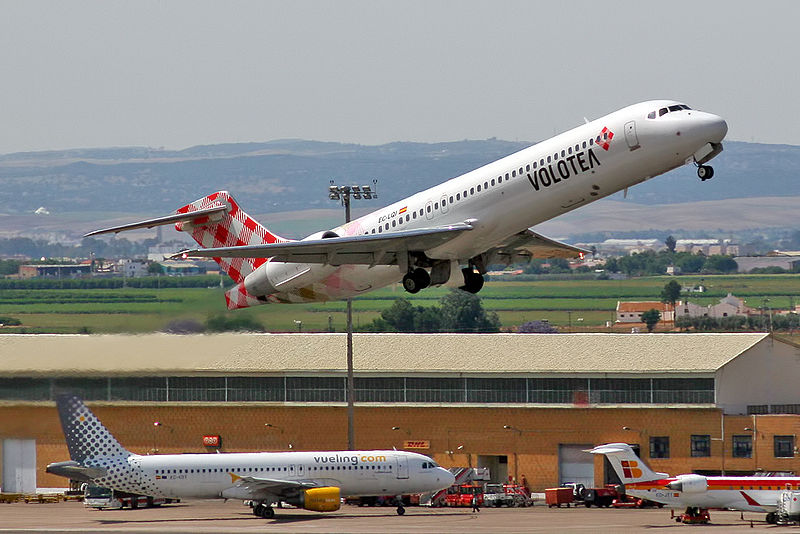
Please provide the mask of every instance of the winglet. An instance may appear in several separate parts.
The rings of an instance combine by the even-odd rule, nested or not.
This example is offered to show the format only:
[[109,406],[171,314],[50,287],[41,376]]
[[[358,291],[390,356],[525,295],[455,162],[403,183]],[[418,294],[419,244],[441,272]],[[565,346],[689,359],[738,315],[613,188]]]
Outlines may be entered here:
[[230,474],[232,480],[232,484],[234,484],[243,477],[239,476],[234,473],[229,473],[229,476]]

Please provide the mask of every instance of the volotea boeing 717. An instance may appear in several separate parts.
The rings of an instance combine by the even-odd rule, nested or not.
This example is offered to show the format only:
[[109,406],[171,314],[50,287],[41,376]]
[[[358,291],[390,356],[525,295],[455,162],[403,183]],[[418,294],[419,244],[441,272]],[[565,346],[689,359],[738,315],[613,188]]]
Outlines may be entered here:
[[89,232],[88,236],[174,223],[177,230],[188,232],[202,247],[181,252],[176,257],[212,257],[237,284],[225,294],[228,308],[234,309],[272,302],[308,302],[348,298],[400,281],[408,292],[415,293],[429,286],[450,285],[475,293],[481,289],[488,264],[508,264],[532,258],[578,257],[587,251],[544,237],[529,228],[685,164],[695,164],[701,181],[713,177],[713,168],[705,164],[720,153],[728,127],[722,118],[675,101],[656,100],[626,107],[337,227],[294,241],[278,237],[246,214],[226,191],[219,191],[178,209],[174,215]]

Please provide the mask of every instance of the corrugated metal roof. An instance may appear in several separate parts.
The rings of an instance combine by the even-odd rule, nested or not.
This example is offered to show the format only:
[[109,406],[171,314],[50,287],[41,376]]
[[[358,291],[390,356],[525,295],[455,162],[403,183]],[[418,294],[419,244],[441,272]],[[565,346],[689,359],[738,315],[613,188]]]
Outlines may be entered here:
[[[761,333],[741,334],[375,334],[354,334],[354,365],[357,373],[492,373],[515,374],[544,373],[712,373],[768,336]],[[249,334],[183,335],[154,334],[137,336],[117,335],[0,335],[0,376],[61,375],[145,375],[219,373],[250,374],[294,372],[343,371],[346,367],[346,334]]]

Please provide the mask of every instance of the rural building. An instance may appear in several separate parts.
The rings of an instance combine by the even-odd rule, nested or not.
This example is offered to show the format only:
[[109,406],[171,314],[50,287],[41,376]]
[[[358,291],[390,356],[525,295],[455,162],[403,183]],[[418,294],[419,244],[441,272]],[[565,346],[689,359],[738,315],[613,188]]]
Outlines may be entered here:
[[23,279],[38,278],[65,279],[87,276],[91,274],[91,264],[41,265],[35,264],[33,265],[20,265],[18,270],[19,278]]
[[170,276],[189,276],[206,274],[207,271],[205,262],[201,262],[182,260],[165,260],[159,262],[164,274]]
[[661,316],[660,322],[674,322],[674,311],[671,305],[656,301],[632,301],[626,302],[618,301],[616,309],[616,322],[621,323],[643,323],[641,317],[643,313],[651,309],[655,309],[660,312]]
[[676,318],[689,317],[710,317],[718,319],[733,316],[748,316],[753,310],[746,306],[744,300],[736,297],[729,293],[728,295],[720,300],[718,304],[703,306],[686,301],[680,301],[676,303],[675,314]]
[[[357,448],[418,447],[444,466],[489,467],[495,481],[524,475],[535,490],[570,481],[591,485],[615,480],[602,459],[580,452],[600,443],[625,441],[640,446],[644,457],[656,470],[673,473],[752,473],[757,470],[800,472],[795,437],[800,431],[800,406],[796,392],[800,378],[800,347],[765,334],[510,334],[470,335],[358,334],[353,337],[356,378],[355,432]],[[221,451],[346,449],[347,439],[345,395],[345,334],[259,334],[179,335],[0,335],[0,442],[16,451],[28,451],[26,458],[6,460],[5,470],[17,469],[16,461],[36,465],[39,487],[64,487],[64,480],[44,473],[46,463],[69,459],[52,398],[61,390],[79,393],[123,444],[136,453],[216,452],[203,445],[203,435],[221,436]]]

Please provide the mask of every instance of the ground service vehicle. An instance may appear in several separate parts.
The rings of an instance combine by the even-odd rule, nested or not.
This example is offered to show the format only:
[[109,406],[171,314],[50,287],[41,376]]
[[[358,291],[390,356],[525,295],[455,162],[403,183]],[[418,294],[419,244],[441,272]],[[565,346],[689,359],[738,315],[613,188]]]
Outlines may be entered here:
[[98,509],[146,508],[180,501],[161,497],[154,497],[123,492],[117,491],[99,486],[86,484],[84,490],[84,504],[86,507]]
[[484,505],[487,506],[499,507],[503,506],[512,507],[522,507],[532,505],[532,501],[522,486],[515,484],[486,484],[484,488]]
[[446,506],[453,507],[468,507],[472,506],[472,502],[473,496],[477,496],[478,500],[478,505],[484,505],[484,497],[482,488],[480,486],[470,485],[454,485],[450,487],[446,496]]
[[563,503],[569,508],[574,501],[573,488],[571,487],[559,487],[557,488],[549,488],[545,489],[545,501],[548,507],[560,507]]

